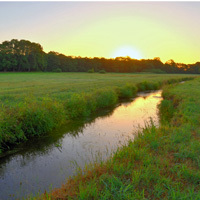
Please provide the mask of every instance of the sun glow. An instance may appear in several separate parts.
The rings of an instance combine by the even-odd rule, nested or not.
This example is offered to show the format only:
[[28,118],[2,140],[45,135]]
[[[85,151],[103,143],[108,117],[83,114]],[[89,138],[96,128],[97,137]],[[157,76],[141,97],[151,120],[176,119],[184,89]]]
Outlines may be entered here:
[[141,53],[137,50],[130,46],[125,46],[121,47],[114,51],[111,56],[113,58],[120,57],[124,57],[128,56],[135,59],[141,59],[142,57]]

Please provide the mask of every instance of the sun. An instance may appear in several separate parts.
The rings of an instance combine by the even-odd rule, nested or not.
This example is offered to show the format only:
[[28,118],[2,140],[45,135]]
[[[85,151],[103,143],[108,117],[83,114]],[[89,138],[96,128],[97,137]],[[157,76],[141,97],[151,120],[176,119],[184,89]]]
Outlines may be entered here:
[[130,46],[123,46],[114,51],[111,55],[112,58],[120,57],[124,57],[128,56],[135,59],[140,59],[142,58],[141,53],[132,47]]

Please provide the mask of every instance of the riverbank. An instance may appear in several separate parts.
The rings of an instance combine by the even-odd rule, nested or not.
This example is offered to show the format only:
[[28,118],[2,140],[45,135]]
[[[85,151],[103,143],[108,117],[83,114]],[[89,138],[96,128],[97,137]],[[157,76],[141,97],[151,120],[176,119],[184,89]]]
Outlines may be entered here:
[[[8,95],[2,96],[1,108],[2,107],[0,114],[1,118],[0,125],[0,152],[9,150],[14,145],[23,142],[32,137],[39,136],[46,133],[63,124],[68,120],[73,120],[82,117],[86,117],[102,108],[108,107],[113,105],[119,100],[117,99],[132,97],[139,91],[154,90],[159,88],[163,85],[190,79],[193,77],[165,75],[167,77],[159,77],[162,75],[151,75],[149,81],[141,81],[140,75],[128,75],[128,80],[126,75],[115,74],[109,75],[94,75],[100,80],[106,76],[106,81],[108,81],[110,76],[116,81],[108,83],[112,85],[105,89],[105,87],[99,87],[90,89],[86,88],[84,92],[62,92],[66,90],[62,87],[58,93],[53,89],[54,93],[44,95],[46,91],[50,90],[56,85],[51,85],[49,89],[46,85],[42,90],[42,94],[36,98],[30,90],[27,87],[25,93],[18,94],[19,90],[17,86],[14,90],[10,87]],[[34,74],[30,74],[29,77],[45,76],[47,75]],[[79,74],[78,77],[86,77],[89,75]],[[17,90],[16,96],[10,93],[10,89],[14,94]],[[136,81],[131,81],[132,78],[139,79]],[[26,82],[25,75],[23,75],[25,83]],[[119,81],[124,84],[119,85]],[[149,75],[141,75],[144,76],[149,77]],[[65,80],[63,76],[61,81]],[[16,81],[21,83],[17,78]],[[129,82],[124,83],[125,80]],[[60,88],[60,81],[58,85]],[[16,76],[14,73],[12,76]],[[20,77],[20,74],[16,75]],[[78,88],[74,83],[75,87]]]
[[41,199],[132,199],[200,199],[200,193],[199,187],[200,175],[199,163],[200,157],[200,106],[200,78],[165,88],[163,94],[164,100],[160,106],[162,124],[158,129],[152,124],[141,132],[136,139],[117,151],[111,159],[105,162],[88,167],[83,172],[72,178],[60,188],[55,190],[50,194],[46,194]]
[[11,151],[6,152],[0,160],[0,166],[1,170],[0,177],[0,192],[1,200],[11,200],[22,199],[31,194],[37,195],[39,191],[40,195],[46,191],[50,192],[52,188],[58,188],[62,186],[62,183],[65,183],[66,179],[76,174],[78,168],[84,169],[86,164],[93,163],[109,159],[117,149],[127,143],[130,139],[134,139],[136,133],[144,127],[145,127],[145,120],[147,123],[151,117],[157,127],[159,124],[159,118],[157,105],[162,101],[161,90],[156,91],[146,92],[141,92],[137,93],[137,97],[120,101],[115,106],[99,110],[99,111],[86,119],[79,119],[75,121],[72,121],[66,125],[38,138],[34,138],[20,145],[18,145]]

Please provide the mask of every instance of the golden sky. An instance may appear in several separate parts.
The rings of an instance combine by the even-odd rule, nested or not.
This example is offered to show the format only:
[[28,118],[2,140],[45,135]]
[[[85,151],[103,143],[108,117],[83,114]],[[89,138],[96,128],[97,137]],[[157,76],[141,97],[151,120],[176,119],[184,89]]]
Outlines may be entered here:
[[159,57],[164,62],[172,58],[175,62],[194,63],[200,60],[200,25],[199,21],[200,17],[200,2],[0,2],[0,20],[1,42],[6,40],[17,39],[25,39],[39,43],[43,46],[45,52],[54,51],[67,55],[87,57],[105,57],[107,58],[119,56],[128,56],[139,59],[143,58],[145,59]]

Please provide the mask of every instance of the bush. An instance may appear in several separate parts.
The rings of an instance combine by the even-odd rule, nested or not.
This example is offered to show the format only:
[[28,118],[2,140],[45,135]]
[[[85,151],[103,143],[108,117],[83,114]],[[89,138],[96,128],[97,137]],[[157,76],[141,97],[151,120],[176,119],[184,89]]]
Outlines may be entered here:
[[96,91],[94,95],[95,95],[95,100],[97,104],[96,103],[97,108],[101,108],[110,106],[114,105],[117,101],[118,97],[117,94],[114,90],[106,89],[100,89]]
[[5,143],[6,145],[13,144],[21,140],[25,140],[26,138],[23,131],[22,130],[22,125],[20,122],[20,113],[16,110],[18,109],[12,109],[8,108],[8,109],[2,111],[1,114],[0,132],[0,146],[3,146],[3,148]]
[[85,97],[87,106],[88,113],[90,113],[94,112],[97,108],[97,104],[95,96],[92,92],[91,94],[87,94]]
[[88,73],[94,73],[94,71],[95,73],[94,68],[90,69],[89,68]]
[[66,118],[69,119],[74,119],[80,117],[87,116],[89,114],[87,108],[87,104],[86,99],[84,94],[80,94],[74,93],[64,104],[65,109],[66,113]]
[[22,117],[21,121],[22,125],[22,129],[26,136],[40,135],[46,133],[50,131],[64,122],[65,116],[64,110],[62,104],[60,104],[50,99],[43,99],[43,101],[39,102],[33,102],[22,108]]
[[60,125],[64,122],[65,116],[64,110],[62,104],[51,100],[43,98],[43,100],[39,102],[38,101],[30,100],[26,101],[22,104],[15,108],[7,108],[2,111],[1,110],[0,133],[0,146],[8,148],[9,145],[17,143],[23,141],[32,136],[36,135],[40,135],[46,133],[56,127]]
[[135,94],[136,96],[137,90],[136,86],[130,85],[131,84],[127,84],[122,87],[120,88],[117,88],[118,97],[121,98],[129,98],[134,96]]
[[161,85],[162,84],[158,82],[152,83],[154,82],[149,82],[146,81],[139,83],[136,85],[138,89],[138,91],[142,91],[155,90],[159,89]]
[[61,72],[63,71],[59,68],[55,68],[57,69],[53,69],[52,72]]
[[100,70],[99,73],[105,74],[107,72],[104,70]]
[[167,72],[160,69],[146,69],[148,70],[144,70],[144,72],[147,72],[159,74],[166,74]]

